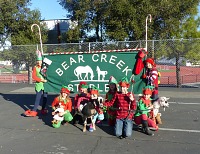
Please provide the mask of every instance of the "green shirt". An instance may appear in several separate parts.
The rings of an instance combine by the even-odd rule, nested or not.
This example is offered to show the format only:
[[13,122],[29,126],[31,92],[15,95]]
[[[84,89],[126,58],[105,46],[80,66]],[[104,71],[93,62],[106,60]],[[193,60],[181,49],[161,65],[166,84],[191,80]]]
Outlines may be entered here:
[[[35,90],[38,92],[42,90],[44,90],[44,83],[42,82],[36,82],[35,86]],[[40,73],[41,68],[36,67],[36,76],[42,79],[43,79],[43,77]]]

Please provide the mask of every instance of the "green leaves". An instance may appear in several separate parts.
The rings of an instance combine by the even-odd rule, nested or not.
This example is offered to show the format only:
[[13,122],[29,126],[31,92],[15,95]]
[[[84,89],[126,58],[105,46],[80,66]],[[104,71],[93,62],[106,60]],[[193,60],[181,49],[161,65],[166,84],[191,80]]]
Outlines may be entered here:
[[[94,0],[59,0],[61,5],[65,8],[70,12],[73,20],[78,20],[80,33],[76,33],[81,38],[86,40],[90,37],[96,37],[96,41],[114,40],[112,41],[131,40],[145,40],[145,21],[148,14],[152,14],[153,19],[152,23],[148,23],[148,39],[171,39],[179,33],[180,21],[183,21],[187,17],[191,15],[197,14],[197,7],[200,0],[184,0],[184,4],[182,1],[166,0],[168,1],[152,0]],[[86,34],[90,33],[90,35]]]

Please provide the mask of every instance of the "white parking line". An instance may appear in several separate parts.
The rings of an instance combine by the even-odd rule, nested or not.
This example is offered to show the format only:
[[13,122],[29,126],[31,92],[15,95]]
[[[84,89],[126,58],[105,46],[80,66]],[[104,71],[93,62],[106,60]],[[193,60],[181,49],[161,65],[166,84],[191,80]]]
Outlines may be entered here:
[[170,104],[177,104],[190,105],[200,105],[200,103],[193,103],[181,102],[167,102]]
[[182,129],[178,129],[164,128],[159,128],[159,130],[172,131],[185,132],[191,132],[196,133],[200,133],[200,130],[190,130]]

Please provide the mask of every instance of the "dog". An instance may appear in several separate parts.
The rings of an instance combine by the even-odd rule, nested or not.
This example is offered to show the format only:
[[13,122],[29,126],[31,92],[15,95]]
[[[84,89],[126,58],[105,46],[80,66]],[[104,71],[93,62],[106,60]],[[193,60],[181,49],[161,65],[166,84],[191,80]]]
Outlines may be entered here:
[[166,97],[162,96],[164,97],[160,97],[155,101],[153,103],[153,113],[152,120],[153,120],[158,124],[162,124],[161,118],[159,117],[161,117],[161,113],[159,111],[160,107],[163,107],[164,112],[165,110],[165,108],[170,106],[169,105],[168,100],[171,99]]
[[95,124],[96,120],[100,120],[100,121],[104,119],[104,115],[102,110],[103,104],[103,99],[104,101],[103,97],[99,97],[101,96],[97,97],[97,99],[93,99],[89,100],[89,102],[84,105],[81,112],[82,112],[84,121],[83,132],[86,132],[86,126],[90,126],[89,131],[92,132],[94,131],[92,130],[96,130],[96,126]]

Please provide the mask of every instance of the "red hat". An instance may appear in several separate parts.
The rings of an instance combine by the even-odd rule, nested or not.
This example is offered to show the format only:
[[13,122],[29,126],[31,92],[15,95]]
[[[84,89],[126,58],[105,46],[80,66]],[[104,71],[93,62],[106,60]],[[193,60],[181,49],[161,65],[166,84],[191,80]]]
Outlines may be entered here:
[[79,84],[78,89],[80,90],[82,88],[86,88],[87,90],[88,86],[87,83],[83,81],[82,80]]
[[156,65],[153,58],[147,58],[145,61],[146,64],[147,62],[151,64],[151,65],[155,67]]
[[152,90],[150,89],[144,89],[143,92],[143,94],[149,95],[147,94],[152,95]]
[[99,88],[98,88],[95,86],[93,86],[90,91],[91,96],[93,94],[94,94],[98,95],[99,93]]
[[128,81],[127,77],[124,77],[120,80],[119,85],[121,87],[125,87],[129,88],[130,85]]
[[65,93],[69,94],[70,92],[70,90],[65,86],[61,88],[60,93]]

